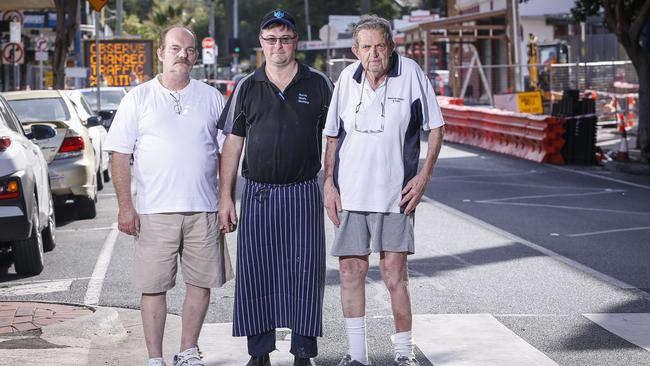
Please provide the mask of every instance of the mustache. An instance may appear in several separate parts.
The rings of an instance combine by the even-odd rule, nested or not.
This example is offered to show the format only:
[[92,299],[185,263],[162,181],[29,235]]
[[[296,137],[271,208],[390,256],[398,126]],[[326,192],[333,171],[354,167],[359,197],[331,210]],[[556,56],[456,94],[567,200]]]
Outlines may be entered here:
[[174,64],[181,63],[188,65],[190,65],[190,63],[188,59],[184,58],[181,58],[177,59],[174,63]]

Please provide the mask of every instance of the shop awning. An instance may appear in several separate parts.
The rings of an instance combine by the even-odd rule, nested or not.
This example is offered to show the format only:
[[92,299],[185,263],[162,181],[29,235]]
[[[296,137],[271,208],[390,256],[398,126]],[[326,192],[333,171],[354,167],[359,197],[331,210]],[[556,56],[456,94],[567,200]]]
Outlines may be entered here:
[[34,10],[51,9],[55,9],[54,0],[2,0],[0,3],[0,11],[19,10]]

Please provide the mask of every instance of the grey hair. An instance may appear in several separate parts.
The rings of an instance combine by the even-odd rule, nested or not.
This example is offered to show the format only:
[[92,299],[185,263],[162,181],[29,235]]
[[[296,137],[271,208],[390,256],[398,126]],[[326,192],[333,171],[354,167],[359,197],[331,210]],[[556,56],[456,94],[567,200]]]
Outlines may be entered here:
[[391,26],[389,21],[376,15],[365,15],[360,18],[359,22],[355,26],[353,32],[354,47],[359,47],[358,39],[358,35],[361,30],[378,30],[383,31],[386,42],[389,49],[395,49],[395,43],[393,39]]

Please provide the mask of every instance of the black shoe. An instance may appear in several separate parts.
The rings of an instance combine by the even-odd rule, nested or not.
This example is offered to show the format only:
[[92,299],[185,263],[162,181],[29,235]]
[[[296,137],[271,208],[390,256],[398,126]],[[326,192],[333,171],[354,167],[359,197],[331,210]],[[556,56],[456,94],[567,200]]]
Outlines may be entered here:
[[267,353],[266,355],[258,357],[251,357],[246,366],[271,366],[270,359],[269,355]]
[[293,366],[311,366],[313,365],[310,358],[308,358],[294,357],[294,361]]

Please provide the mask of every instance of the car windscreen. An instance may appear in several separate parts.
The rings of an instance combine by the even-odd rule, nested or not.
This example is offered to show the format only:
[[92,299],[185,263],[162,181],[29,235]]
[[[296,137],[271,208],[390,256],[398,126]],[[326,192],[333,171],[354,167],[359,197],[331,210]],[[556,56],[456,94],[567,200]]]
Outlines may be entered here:
[[70,113],[63,99],[54,97],[56,98],[25,99],[21,100],[12,100],[8,101],[10,105],[22,123],[40,121],[63,121],[70,120]]
[[[101,110],[116,110],[125,94],[123,90],[100,90],[101,106]],[[90,104],[93,110],[97,110],[97,104],[96,91],[84,91],[83,94],[86,98]]]

